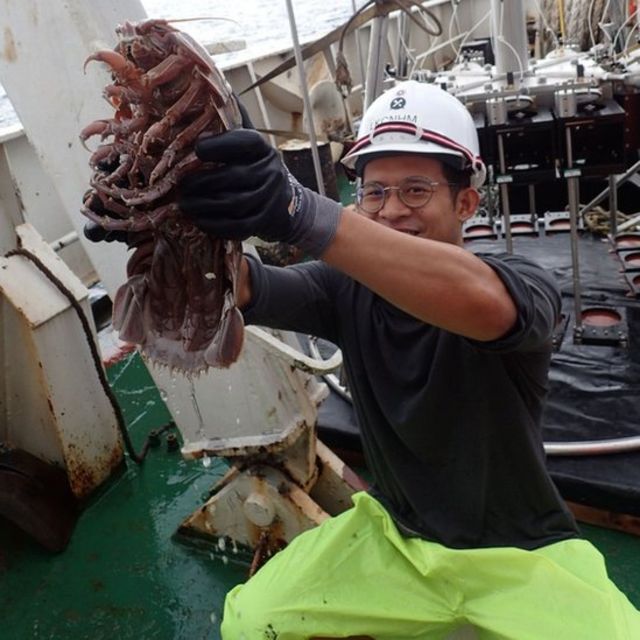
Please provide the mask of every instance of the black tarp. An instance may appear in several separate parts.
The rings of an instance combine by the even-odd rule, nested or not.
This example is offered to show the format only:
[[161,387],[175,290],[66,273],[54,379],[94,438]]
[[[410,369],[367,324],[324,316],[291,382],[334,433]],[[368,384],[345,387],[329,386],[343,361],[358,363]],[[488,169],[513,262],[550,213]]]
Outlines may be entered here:
[[[514,236],[514,252],[534,259],[553,274],[562,290],[566,329],[559,339],[550,370],[550,392],[543,420],[544,442],[574,442],[640,436],[640,300],[634,296],[622,272],[622,265],[610,240],[584,232],[578,239],[580,272],[581,308],[612,308],[622,317],[622,326],[607,329],[607,336],[598,331],[591,337],[617,341],[619,329],[625,339],[621,344],[578,344],[574,338],[574,284],[570,234],[565,232],[547,236],[542,232],[537,236]],[[631,452],[600,455],[548,456],[548,464],[551,474],[565,499],[601,509],[640,516],[640,450]],[[333,393],[321,406],[319,420],[319,436],[330,446],[347,454],[360,451],[359,437],[350,404]],[[475,240],[466,246],[474,251],[505,251],[505,240]]]

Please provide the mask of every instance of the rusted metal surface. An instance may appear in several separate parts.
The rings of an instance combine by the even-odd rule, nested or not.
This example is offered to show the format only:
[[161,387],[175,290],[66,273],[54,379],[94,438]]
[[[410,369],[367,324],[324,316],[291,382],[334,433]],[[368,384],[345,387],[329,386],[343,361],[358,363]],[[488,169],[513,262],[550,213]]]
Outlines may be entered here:
[[[298,420],[283,434],[266,435],[258,440],[256,436],[249,436],[245,438],[237,437],[232,440],[212,440],[206,443],[205,449],[200,448],[205,443],[200,443],[199,447],[192,449],[189,444],[183,446],[182,453],[187,458],[201,458],[205,455],[214,455],[234,459],[242,458],[257,459],[271,455],[275,456],[289,448],[300,438],[303,431],[310,427],[304,420]],[[232,447],[227,443],[233,443]]]
[[[78,316],[68,301],[37,268],[21,255],[0,259],[0,314],[0,338],[6,371],[0,386],[0,437],[13,447],[25,450],[44,460],[51,461],[66,469],[71,490],[78,499],[83,499],[112,474],[123,460],[123,449],[113,410],[101,386],[88,341],[96,336],[84,336]],[[21,225],[15,229],[22,246],[37,258],[59,280],[75,299],[87,317],[91,316],[85,288],[30,225]]]
[[317,441],[316,446],[319,471],[317,480],[310,492],[310,496],[317,502],[322,505],[325,510],[332,515],[336,515],[351,507],[351,496],[356,492],[368,489],[368,484],[361,478],[321,441]]
[[[242,471],[236,470],[229,473],[218,485],[212,498],[181,524],[180,532],[189,535],[198,535],[214,541],[221,537],[225,537],[254,550],[267,533],[269,551],[273,552],[302,532],[317,525],[330,515],[313,502],[307,494],[288,479],[284,473],[271,467],[257,465]],[[263,505],[256,510],[256,504]],[[245,508],[248,499],[250,504]]]
[[99,456],[92,455],[90,445],[85,450],[71,443],[65,450],[65,463],[70,485],[76,497],[81,500],[89,496],[98,486],[121,466],[124,465],[124,460],[122,443],[118,439],[110,450],[105,447]]
[[24,451],[17,449],[0,450],[0,514],[12,522],[48,551],[59,552],[66,548],[76,523],[79,512],[77,500],[70,488],[67,476],[63,470]]
[[336,515],[351,507],[351,497],[354,492],[365,489],[367,485],[332,452],[315,437],[314,430],[307,429],[291,448],[282,451],[281,459],[255,458],[250,461],[243,457],[229,470],[213,489],[211,499],[181,524],[180,533],[216,541],[222,537],[254,550],[256,557],[270,554],[290,542],[296,535],[319,524],[332,515]]

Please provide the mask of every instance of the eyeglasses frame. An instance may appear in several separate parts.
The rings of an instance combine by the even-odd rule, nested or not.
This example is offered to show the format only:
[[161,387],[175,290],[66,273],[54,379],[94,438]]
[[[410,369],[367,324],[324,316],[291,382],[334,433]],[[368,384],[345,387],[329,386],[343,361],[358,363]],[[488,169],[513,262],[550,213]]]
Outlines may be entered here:
[[[440,186],[460,186],[459,183],[444,182],[434,181],[425,176],[409,176],[401,181],[400,185],[394,186],[384,186],[382,183],[375,181],[364,183],[357,187],[355,195],[356,199],[356,206],[364,212],[372,215],[380,212],[386,204],[388,199],[388,192],[397,190],[400,201],[406,206],[412,209],[417,209],[426,206],[431,200],[436,190]],[[431,190],[428,197],[425,202],[418,205],[413,205],[406,202],[402,196],[402,184],[410,180],[419,180],[429,184]],[[361,203],[362,199],[360,195],[366,185],[379,185],[384,194],[380,207],[374,210],[368,210],[363,207]]]

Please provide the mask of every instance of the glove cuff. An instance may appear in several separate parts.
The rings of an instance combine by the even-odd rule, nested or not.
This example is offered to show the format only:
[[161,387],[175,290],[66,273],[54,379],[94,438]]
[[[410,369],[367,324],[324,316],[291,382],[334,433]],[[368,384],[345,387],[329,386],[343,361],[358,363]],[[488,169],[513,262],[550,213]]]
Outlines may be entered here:
[[313,258],[320,258],[335,236],[343,208],[341,204],[318,194],[300,184],[290,175],[290,183],[293,195],[290,213],[293,222],[291,235],[286,241],[291,244],[295,245]]

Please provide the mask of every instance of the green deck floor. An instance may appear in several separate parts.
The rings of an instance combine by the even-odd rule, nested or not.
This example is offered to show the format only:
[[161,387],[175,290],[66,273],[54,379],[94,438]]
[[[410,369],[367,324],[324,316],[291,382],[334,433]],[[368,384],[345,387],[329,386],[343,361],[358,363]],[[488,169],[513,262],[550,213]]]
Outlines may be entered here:
[[[128,461],[126,471],[107,485],[82,514],[67,551],[52,557],[7,523],[0,520],[0,640],[54,639],[59,640],[195,640],[219,638],[218,627],[224,594],[233,585],[244,580],[247,570],[228,547],[223,555],[204,548],[194,548],[172,538],[180,522],[201,504],[210,488],[226,469],[220,460],[206,468],[200,463],[183,461],[179,452],[168,452],[164,443],[151,451],[142,467]],[[150,430],[166,423],[170,417],[152,381],[136,354],[110,369],[108,374],[120,401],[138,449]],[[584,527],[584,533],[607,556],[611,575],[636,606],[640,607],[640,538],[591,527]]]
[[[219,460],[206,469],[201,463],[184,461],[178,451],[168,452],[164,440],[161,446],[149,452],[142,467],[127,460],[127,469],[95,497],[81,516],[67,551],[54,556],[42,551],[17,530],[2,522],[0,526],[0,614],[2,621],[1,640],[44,639],[68,640],[77,639],[105,640],[188,639],[219,638],[215,621],[220,619],[223,597],[230,587],[244,579],[246,569],[204,550],[191,547],[171,538],[181,521],[201,504],[209,488],[224,472],[226,466]],[[137,355],[109,369],[109,376],[117,394],[138,451],[149,430],[167,423],[170,417],[152,381]]]

